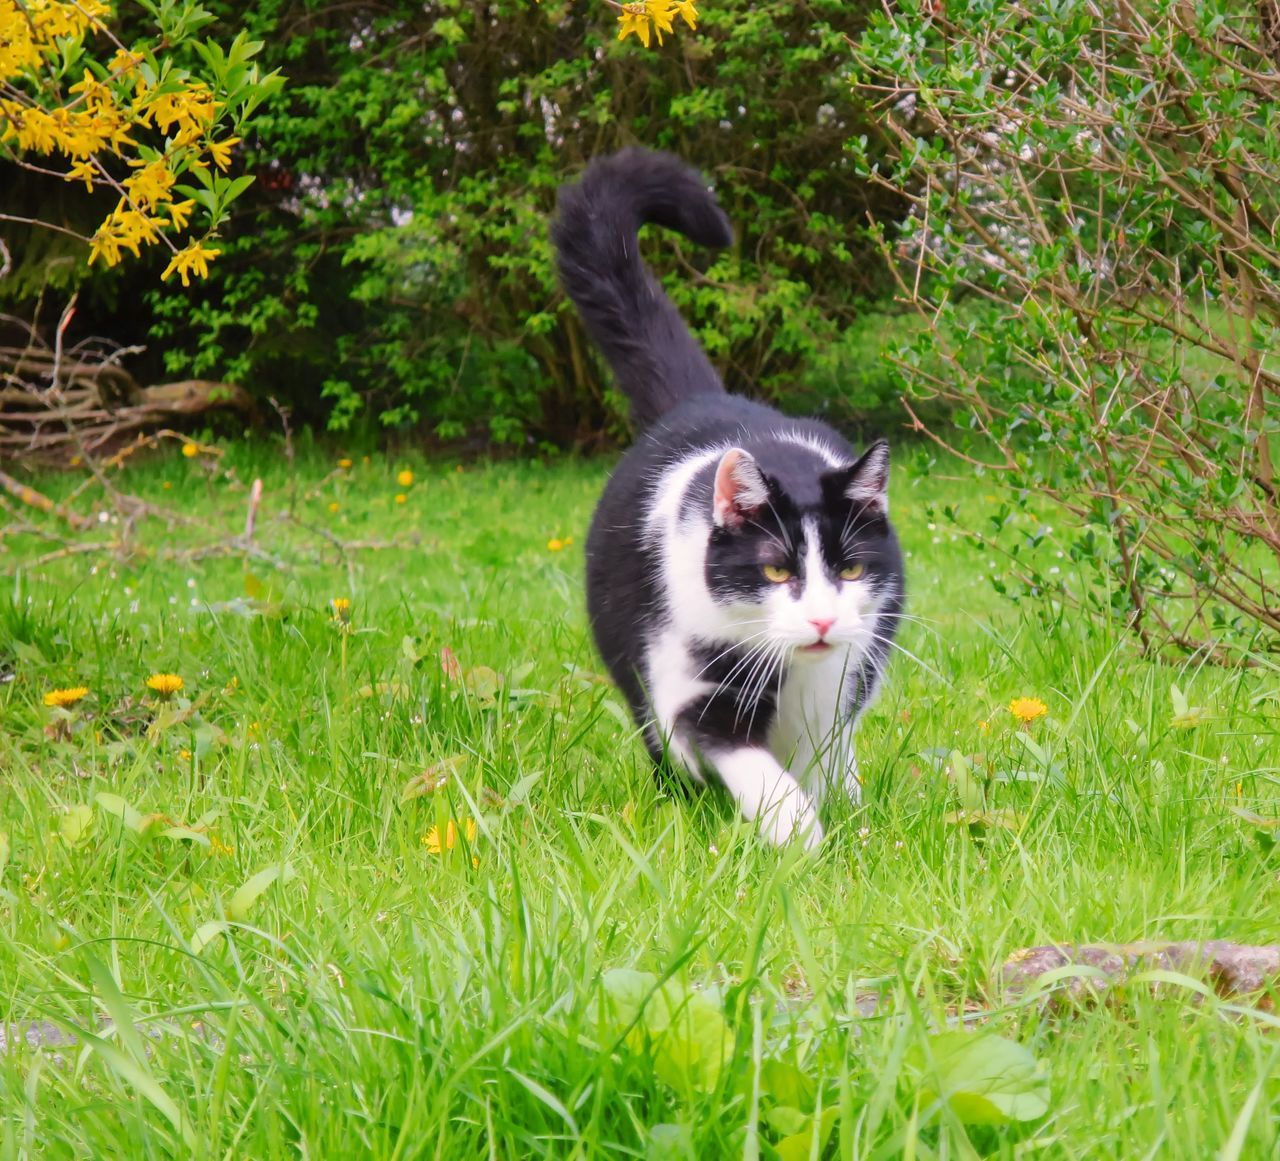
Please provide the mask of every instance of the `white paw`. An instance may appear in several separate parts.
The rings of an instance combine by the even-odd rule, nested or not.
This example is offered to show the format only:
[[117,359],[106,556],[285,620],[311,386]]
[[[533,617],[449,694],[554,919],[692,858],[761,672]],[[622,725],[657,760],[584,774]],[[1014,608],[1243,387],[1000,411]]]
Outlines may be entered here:
[[822,842],[823,830],[813,800],[789,777],[787,783],[778,787],[778,796],[764,808],[759,819],[762,832],[774,845],[781,846],[795,839],[800,840],[806,850],[813,850]]

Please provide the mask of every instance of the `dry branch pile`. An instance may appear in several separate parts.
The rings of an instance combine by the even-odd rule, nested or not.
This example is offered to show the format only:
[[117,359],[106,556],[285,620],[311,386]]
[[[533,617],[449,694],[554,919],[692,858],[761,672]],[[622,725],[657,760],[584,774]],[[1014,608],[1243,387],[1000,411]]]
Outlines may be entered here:
[[3,322],[25,331],[27,341],[21,346],[0,346],[0,458],[62,462],[115,448],[139,433],[217,408],[230,408],[251,417],[254,403],[242,388],[217,381],[191,380],[142,387],[121,363],[138,348],[112,348],[93,338],[63,351],[60,342],[69,314],[58,329],[59,340],[51,347],[28,324],[4,315]]

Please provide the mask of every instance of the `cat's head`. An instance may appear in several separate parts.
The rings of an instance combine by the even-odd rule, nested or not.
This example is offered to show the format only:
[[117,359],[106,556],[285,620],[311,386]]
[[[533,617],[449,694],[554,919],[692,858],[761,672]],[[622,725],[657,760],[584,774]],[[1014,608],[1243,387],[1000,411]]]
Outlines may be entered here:
[[798,659],[863,652],[878,635],[877,623],[886,611],[899,609],[903,588],[901,553],[888,516],[889,447],[880,440],[852,465],[837,467],[799,452],[785,471],[773,471],[743,448],[731,448],[718,459],[712,491],[712,526],[706,554],[705,575],[709,593],[739,640],[771,645]]

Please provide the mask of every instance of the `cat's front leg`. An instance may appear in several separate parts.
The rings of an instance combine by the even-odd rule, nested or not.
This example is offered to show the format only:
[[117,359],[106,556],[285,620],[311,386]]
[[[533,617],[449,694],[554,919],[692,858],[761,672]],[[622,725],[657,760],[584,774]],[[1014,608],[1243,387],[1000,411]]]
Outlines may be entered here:
[[759,821],[762,834],[779,847],[794,839],[801,841],[806,849],[815,849],[823,838],[823,830],[812,798],[766,748],[750,745],[716,750],[703,750],[704,758],[733,798],[746,819]]

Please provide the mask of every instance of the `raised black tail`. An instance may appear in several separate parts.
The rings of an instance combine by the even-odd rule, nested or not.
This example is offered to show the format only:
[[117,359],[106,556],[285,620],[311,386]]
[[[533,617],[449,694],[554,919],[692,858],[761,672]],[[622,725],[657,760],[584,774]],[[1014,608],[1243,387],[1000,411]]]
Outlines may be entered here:
[[728,220],[699,174],[670,154],[631,148],[591,162],[580,181],[560,188],[558,200],[559,213],[552,230],[562,281],[594,341],[602,349],[631,405],[633,420],[641,430],[676,405],[694,395],[724,393],[722,381],[661,286],[639,257],[637,233],[648,221],[676,230],[698,244],[722,249],[733,240]]

